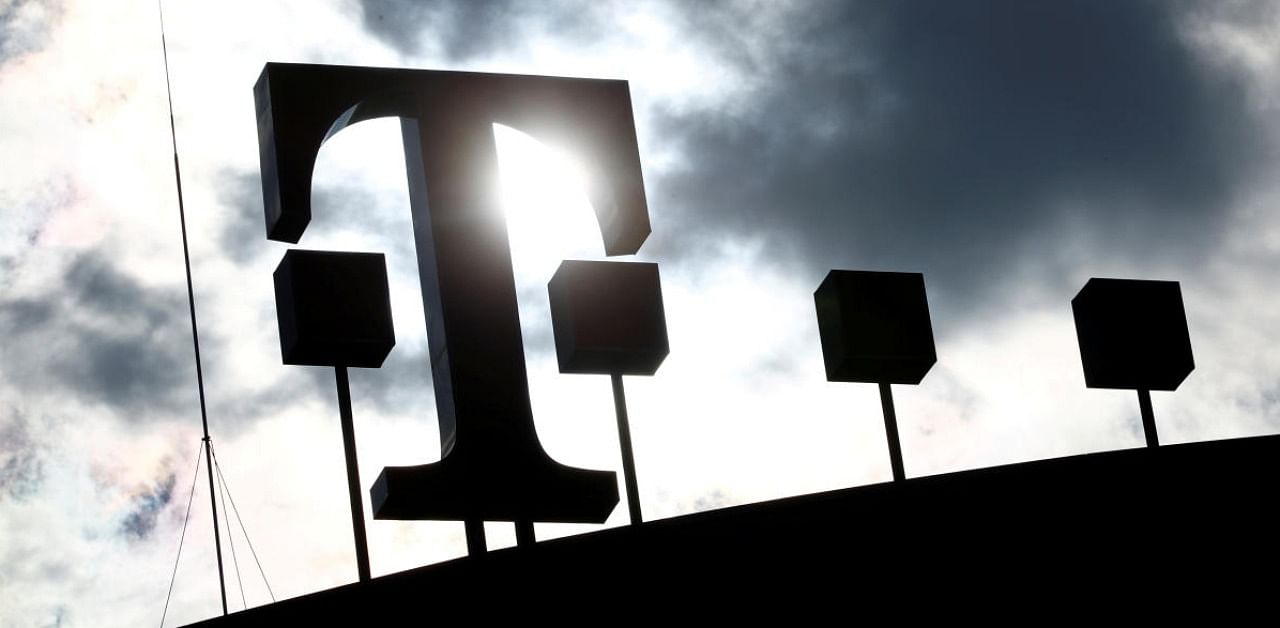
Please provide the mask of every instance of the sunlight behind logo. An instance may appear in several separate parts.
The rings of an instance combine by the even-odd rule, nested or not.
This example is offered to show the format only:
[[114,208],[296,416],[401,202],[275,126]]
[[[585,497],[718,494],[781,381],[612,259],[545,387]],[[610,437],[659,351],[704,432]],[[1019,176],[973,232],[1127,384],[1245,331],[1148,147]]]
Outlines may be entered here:
[[[571,468],[555,462],[542,450],[533,426],[507,229],[497,193],[497,162],[493,126],[500,123],[570,150],[587,164],[587,187],[608,255],[634,254],[650,231],[628,86],[622,81],[272,63],[266,66],[255,88],[267,233],[271,239],[297,243],[310,220],[311,173],[321,143],[351,124],[378,117],[399,117],[401,123],[437,410],[441,427],[442,459],[436,464],[385,468],[371,490],[374,518],[465,520],[471,552],[484,551],[483,521],[516,521],[522,541],[532,541],[532,521],[603,522],[618,502],[618,488],[614,473]],[[329,355],[332,365],[345,368],[344,355]],[[367,280],[385,282],[385,273]]]

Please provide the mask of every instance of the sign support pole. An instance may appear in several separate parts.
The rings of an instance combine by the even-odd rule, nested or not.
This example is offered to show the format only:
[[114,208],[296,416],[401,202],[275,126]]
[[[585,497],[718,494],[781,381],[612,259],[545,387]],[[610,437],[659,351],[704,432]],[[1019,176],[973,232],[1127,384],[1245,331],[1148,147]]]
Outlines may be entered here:
[[360,582],[366,582],[371,579],[364,514],[360,486],[348,374],[346,366],[335,366],[336,382],[341,419],[350,502],[357,567]]
[[1146,440],[1147,447],[1158,447],[1159,443],[1157,431],[1154,419],[1153,409],[1149,390],[1145,389],[1138,389],[1137,391],[1143,427]]
[[621,373],[611,373],[612,388],[614,397],[617,419],[625,485],[631,524],[636,525],[643,522],[641,511],[631,437]]
[[896,420],[896,414],[893,402],[890,383],[880,382],[879,386],[890,458],[894,482],[905,480],[904,464]]
[[487,546],[483,521],[478,519],[468,519],[464,521],[466,542],[469,556],[476,557],[484,555],[487,551]]

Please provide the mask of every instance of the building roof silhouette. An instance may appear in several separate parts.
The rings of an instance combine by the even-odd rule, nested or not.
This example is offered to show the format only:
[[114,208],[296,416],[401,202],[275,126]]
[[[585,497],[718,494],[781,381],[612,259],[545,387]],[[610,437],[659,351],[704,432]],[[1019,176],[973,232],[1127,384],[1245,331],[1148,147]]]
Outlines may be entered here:
[[[194,625],[214,627],[284,624],[418,625],[442,618],[535,620],[595,616],[608,608],[648,617],[711,616],[748,619],[760,611],[861,613],[862,608],[895,606],[898,612],[944,612],[948,609],[927,606],[939,599],[967,598],[975,604],[1014,609],[1032,597],[1087,605],[1120,598],[1122,606],[1160,611],[1142,591],[1214,590],[1267,577],[1246,567],[1269,568],[1277,555],[1273,487],[1280,470],[1280,435],[1095,453],[889,482],[733,507],[510,548],[401,572],[207,620]],[[896,606],[914,598],[914,606]]]

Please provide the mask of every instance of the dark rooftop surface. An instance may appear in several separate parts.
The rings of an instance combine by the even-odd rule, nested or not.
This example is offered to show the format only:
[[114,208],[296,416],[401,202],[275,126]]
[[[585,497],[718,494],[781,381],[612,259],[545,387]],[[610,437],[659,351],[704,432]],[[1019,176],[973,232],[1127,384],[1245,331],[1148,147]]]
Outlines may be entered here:
[[872,619],[863,608],[889,609],[899,617],[944,613],[957,602],[963,615],[1013,609],[1039,599],[1037,619],[1115,603],[1141,614],[1163,614],[1228,592],[1240,602],[1273,598],[1278,587],[1280,435],[1097,453],[917,478],[732,507],[491,552],[480,558],[460,558],[299,597],[194,624],[213,627],[268,625],[433,625],[442,620],[588,620],[613,622],[624,617],[751,619],[757,612],[836,612],[842,617]]

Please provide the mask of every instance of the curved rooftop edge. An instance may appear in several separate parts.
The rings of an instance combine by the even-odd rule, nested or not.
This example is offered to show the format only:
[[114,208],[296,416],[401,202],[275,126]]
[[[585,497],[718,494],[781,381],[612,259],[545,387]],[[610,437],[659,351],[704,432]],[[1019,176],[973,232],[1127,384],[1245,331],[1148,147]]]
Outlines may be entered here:
[[1280,546],[1280,434],[1095,453],[923,477],[748,504],[494,551],[478,558],[461,558],[334,588],[192,624],[212,628],[276,625],[410,626],[453,620],[614,619],[613,611],[654,618],[715,617],[750,618],[763,610],[795,613],[838,611],[845,616],[864,607],[893,607],[896,614],[936,613],[962,600],[971,614],[979,608],[1008,609],[1035,599],[1069,611],[1111,599],[1130,609],[1168,612],[1186,601],[1228,591],[1237,601],[1247,601],[1256,587],[1272,600]]

